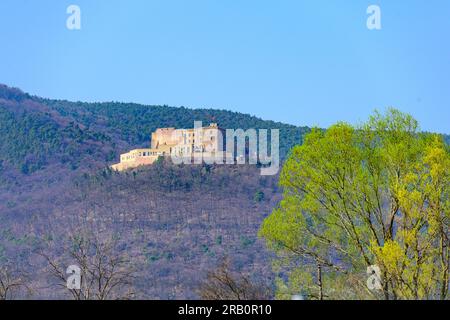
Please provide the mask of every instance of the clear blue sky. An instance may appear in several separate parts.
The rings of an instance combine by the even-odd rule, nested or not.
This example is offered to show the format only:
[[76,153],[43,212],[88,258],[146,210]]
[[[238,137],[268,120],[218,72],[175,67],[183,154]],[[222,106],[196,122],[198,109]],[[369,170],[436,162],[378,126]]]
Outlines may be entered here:
[[[382,109],[393,106],[412,114],[420,121],[423,129],[450,133],[450,1],[446,0],[306,0],[188,0],[57,0],[0,0],[0,82],[45,97],[87,101],[122,101],[192,107],[207,107],[234,110],[292,124],[327,126],[339,120],[357,123],[365,119],[375,108]],[[371,4],[380,5],[382,12],[382,31],[369,31],[366,27],[366,9]],[[71,4],[79,5],[82,12],[82,30],[72,32],[66,28],[66,8]]]

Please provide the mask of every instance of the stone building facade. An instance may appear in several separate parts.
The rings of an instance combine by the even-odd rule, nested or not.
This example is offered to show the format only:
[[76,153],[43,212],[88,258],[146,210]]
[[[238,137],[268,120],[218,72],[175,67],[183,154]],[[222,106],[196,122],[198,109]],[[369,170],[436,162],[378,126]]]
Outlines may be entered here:
[[112,170],[121,171],[146,165],[151,165],[160,157],[166,157],[173,156],[185,158],[191,158],[194,162],[197,157],[202,159],[209,158],[223,157],[225,153],[225,132],[215,123],[208,125],[210,126],[188,129],[160,128],[151,134],[151,148],[147,149],[138,149],[132,150],[120,156],[120,163],[111,166]]

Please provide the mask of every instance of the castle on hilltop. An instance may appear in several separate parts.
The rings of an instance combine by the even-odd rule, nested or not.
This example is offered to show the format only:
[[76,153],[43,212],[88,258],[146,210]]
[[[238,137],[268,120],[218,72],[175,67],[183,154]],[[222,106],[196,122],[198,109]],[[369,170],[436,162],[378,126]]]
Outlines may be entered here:
[[151,134],[151,148],[147,149],[138,149],[132,150],[120,156],[120,163],[111,166],[112,170],[121,171],[129,169],[152,164],[160,157],[164,157],[173,156],[194,159],[198,157],[203,159],[224,156],[225,152],[224,130],[220,128],[215,122],[206,127],[188,129],[164,128],[160,128]]

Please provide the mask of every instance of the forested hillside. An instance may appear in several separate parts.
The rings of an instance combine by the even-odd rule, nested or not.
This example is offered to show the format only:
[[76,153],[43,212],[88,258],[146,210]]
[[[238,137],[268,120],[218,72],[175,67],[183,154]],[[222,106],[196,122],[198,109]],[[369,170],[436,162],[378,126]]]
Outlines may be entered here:
[[249,115],[222,110],[177,108],[165,106],[147,106],[129,103],[87,103],[52,100],[33,97],[16,89],[0,86],[0,133],[3,138],[0,142],[0,162],[11,164],[25,174],[44,168],[48,164],[64,164],[71,169],[77,169],[80,165],[94,163],[106,165],[117,159],[119,154],[131,148],[148,146],[151,132],[160,127],[192,128],[195,121],[202,121],[205,125],[215,121],[223,128],[240,129],[280,129],[280,153],[283,159],[293,145],[301,143],[302,137],[309,129],[305,127],[301,128],[271,121],[266,121]]
[[[114,254],[124,255],[129,266],[135,272],[132,284],[134,297],[152,299],[198,298],[199,285],[224,257],[229,257],[234,271],[273,287],[275,275],[272,271],[269,253],[257,235],[261,223],[279,203],[283,193],[278,186],[278,176],[262,177],[257,166],[210,166],[206,165],[176,166],[166,161],[158,161],[155,165],[120,173],[110,171],[107,166],[118,161],[119,154],[132,148],[148,146],[151,132],[159,127],[192,127],[194,121],[217,122],[223,128],[257,128],[280,129],[281,157],[286,158],[292,146],[303,143],[303,136],[311,129],[262,120],[253,116],[221,110],[176,108],[165,106],[147,106],[124,103],[87,103],[52,100],[31,96],[19,90],[0,85],[0,270],[16,270],[18,276],[29,275],[28,284],[33,290],[21,294],[38,298],[71,298],[66,291],[57,289],[49,272],[49,265],[43,256],[63,257],[74,244],[69,241],[80,238],[80,229],[89,229],[102,240],[115,239]],[[64,267],[73,262],[68,259],[61,262]]]
[[119,154],[132,148],[148,146],[151,132],[159,127],[192,127],[195,121],[216,122],[225,128],[269,128],[281,129],[281,156],[286,156],[291,146],[301,142],[303,135],[308,129],[262,120],[248,115],[218,110],[175,108],[164,106],[148,106],[120,103],[84,103],[50,100],[31,96],[17,89],[0,86],[0,230],[0,268],[5,266],[33,275],[29,281],[34,290],[34,297],[69,297],[52,287],[47,265],[40,254],[41,250],[50,255],[60,256],[69,234],[76,233],[79,226],[87,226],[106,239],[108,234],[121,241],[115,253],[125,254],[136,272],[133,287],[137,298],[196,298],[200,283],[226,256],[231,259],[234,270],[270,284],[272,277],[269,256],[257,234],[260,223],[270,212],[280,198],[276,177],[262,177],[256,166],[175,166],[166,162],[159,162],[153,166],[119,174],[105,168],[118,160]]
[[[118,159],[119,154],[131,148],[148,146],[151,132],[160,127],[192,128],[195,121],[201,121],[205,124],[216,121],[222,128],[241,129],[255,128],[260,129],[280,129],[280,154],[283,159],[295,144],[301,144],[304,134],[311,130],[307,127],[300,127],[264,120],[245,114],[222,110],[206,109],[188,109],[183,107],[155,106],[148,106],[130,103],[109,102],[105,103],[88,103],[46,99],[29,95],[18,89],[0,85],[0,159],[0,170],[3,163],[12,165],[26,175],[42,168],[49,164],[62,164],[73,170],[84,164],[89,165],[105,166]],[[446,141],[450,144],[450,136],[446,135]]]
[[209,271],[214,269],[226,256],[230,259],[236,272],[248,274],[254,279],[270,285],[273,278],[270,262],[270,255],[256,234],[260,224],[280,199],[276,177],[261,177],[257,168],[250,166],[177,166],[164,162],[159,162],[153,166],[120,174],[105,170],[79,176],[70,184],[59,183],[56,188],[45,186],[40,190],[41,198],[16,200],[11,199],[8,203],[0,202],[0,265],[13,265],[32,275],[29,284],[35,291],[34,295],[41,298],[68,298],[67,292],[52,284],[47,265],[40,255],[41,250],[50,255],[61,257],[64,243],[68,241],[68,235],[75,234],[86,227],[105,238],[113,235],[119,243],[114,252],[127,257],[127,266],[136,271],[131,285],[136,298],[155,299],[187,299],[198,298],[197,290]]

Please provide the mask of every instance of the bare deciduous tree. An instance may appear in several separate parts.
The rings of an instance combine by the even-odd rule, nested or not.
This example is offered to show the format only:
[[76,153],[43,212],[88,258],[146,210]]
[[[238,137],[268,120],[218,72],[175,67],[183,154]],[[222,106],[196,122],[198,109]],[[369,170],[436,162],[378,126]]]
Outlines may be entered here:
[[15,298],[21,291],[25,289],[30,291],[26,281],[25,277],[18,275],[17,272],[12,272],[8,267],[4,266],[0,266],[0,300],[10,300]]
[[239,275],[231,271],[230,261],[226,258],[215,271],[209,272],[207,278],[200,286],[198,293],[203,300],[267,300],[271,298],[270,289],[266,286],[262,284],[255,284],[250,277],[243,275]]
[[[118,249],[117,239],[113,237],[109,237],[105,240],[99,240],[98,236],[91,232],[83,232],[70,236],[64,248],[63,255],[59,258],[53,257],[44,252],[40,252],[49,265],[49,272],[52,278],[56,280],[56,285],[68,291],[74,300],[124,300],[133,298],[134,294],[133,288],[134,270],[126,254],[121,253]],[[69,275],[65,273],[69,265],[75,265],[79,267],[81,271],[80,289],[69,289],[67,286],[67,280]]]

